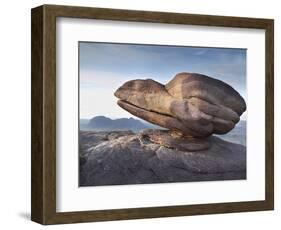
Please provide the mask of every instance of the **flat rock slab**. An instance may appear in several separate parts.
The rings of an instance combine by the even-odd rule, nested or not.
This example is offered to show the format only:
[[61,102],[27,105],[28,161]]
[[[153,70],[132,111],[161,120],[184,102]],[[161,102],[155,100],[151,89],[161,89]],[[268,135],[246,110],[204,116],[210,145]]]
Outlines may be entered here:
[[[135,134],[129,131],[100,132],[80,131],[80,178],[79,182],[80,186],[116,185],[127,184],[161,183],[174,182],[208,181],[219,180],[231,180],[246,179],[246,147],[242,145],[232,143],[213,136],[208,139],[210,145],[209,149],[200,151],[182,151],[157,144],[153,142],[145,135],[141,133]],[[162,132],[159,129],[155,132]]]

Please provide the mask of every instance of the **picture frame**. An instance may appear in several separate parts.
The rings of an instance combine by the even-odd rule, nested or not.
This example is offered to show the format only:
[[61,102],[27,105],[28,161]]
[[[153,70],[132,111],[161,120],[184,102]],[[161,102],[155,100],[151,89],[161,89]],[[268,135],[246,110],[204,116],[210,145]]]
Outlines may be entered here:
[[[124,10],[84,7],[49,5],[42,5],[31,10],[32,28],[32,99],[32,130],[31,185],[31,219],[41,224],[58,224],[101,221],[181,216],[240,212],[274,210],[274,72],[274,21],[270,19],[249,18],[235,17],[156,12]],[[199,26],[256,29],[265,30],[265,147],[265,200],[260,200],[184,205],[180,205],[110,209],[87,211],[80,211],[58,212],[56,207],[57,201],[56,189],[58,184],[56,178],[57,169],[56,142],[56,128],[58,124],[56,117],[57,112],[56,105],[57,90],[56,79],[57,58],[56,53],[57,46],[56,39],[56,19],[61,18],[71,18],[151,23],[160,23],[164,26],[172,24]]]

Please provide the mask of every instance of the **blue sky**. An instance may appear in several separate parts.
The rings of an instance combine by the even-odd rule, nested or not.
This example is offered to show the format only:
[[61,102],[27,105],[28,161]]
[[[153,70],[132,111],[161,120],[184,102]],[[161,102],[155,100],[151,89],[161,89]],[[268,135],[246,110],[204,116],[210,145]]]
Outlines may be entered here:
[[180,72],[194,72],[204,74],[224,81],[233,87],[246,99],[246,49],[213,48],[151,45],[121,44],[107,43],[79,42],[80,74],[80,118],[90,118],[94,116],[101,115],[107,116],[112,118],[129,117],[134,117],[119,107],[116,103],[117,99],[113,95],[114,91],[126,81],[134,79],[144,79],[151,78],[164,84],[168,82],[176,74]]

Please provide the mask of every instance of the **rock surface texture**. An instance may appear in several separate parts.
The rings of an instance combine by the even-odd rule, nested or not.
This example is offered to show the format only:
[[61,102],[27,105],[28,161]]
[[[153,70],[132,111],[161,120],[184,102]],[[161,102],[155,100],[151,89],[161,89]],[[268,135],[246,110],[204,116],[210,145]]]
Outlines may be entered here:
[[80,132],[80,178],[79,182],[80,186],[108,185],[129,184],[155,183],[176,182],[202,181],[223,180],[246,179],[246,150],[245,146],[228,142],[216,137],[212,136],[208,138],[209,149],[198,151],[182,151],[181,147],[175,148],[174,146],[166,147],[151,140],[152,136],[166,138],[167,130],[144,130],[137,134],[129,131],[99,132],[84,131]]
[[132,114],[145,120],[173,131],[179,132],[184,136],[202,138],[207,137],[213,134],[225,134],[234,128],[236,123],[239,121],[242,114],[246,109],[246,105],[244,100],[237,91],[227,84],[221,81],[204,75],[193,73],[179,73],[170,81],[165,86],[151,79],[143,80],[136,80],[128,81],[115,92],[115,96],[119,98],[118,105]]
[[235,127],[246,108],[245,100],[230,86],[223,82],[204,75],[191,73],[179,73],[170,81],[165,86],[151,79],[145,80],[136,80],[128,81],[115,92],[115,96],[119,98],[118,105],[132,114],[154,124],[165,128],[168,130],[156,129],[145,129],[136,134],[130,131],[100,132],[80,131],[80,186],[154,183],[223,180],[246,179],[246,146],[232,143],[211,135],[214,134],[226,134]]

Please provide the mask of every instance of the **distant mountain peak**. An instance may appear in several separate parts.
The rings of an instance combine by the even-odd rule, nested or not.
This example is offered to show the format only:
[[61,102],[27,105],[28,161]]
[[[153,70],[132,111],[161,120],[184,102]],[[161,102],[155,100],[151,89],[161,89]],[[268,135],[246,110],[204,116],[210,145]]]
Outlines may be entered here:
[[140,130],[148,128],[148,126],[147,126],[139,120],[132,118],[133,117],[128,118],[124,118],[112,119],[105,116],[96,116],[89,120],[87,127],[92,130],[103,131],[122,130],[131,130],[135,132],[137,132]]

